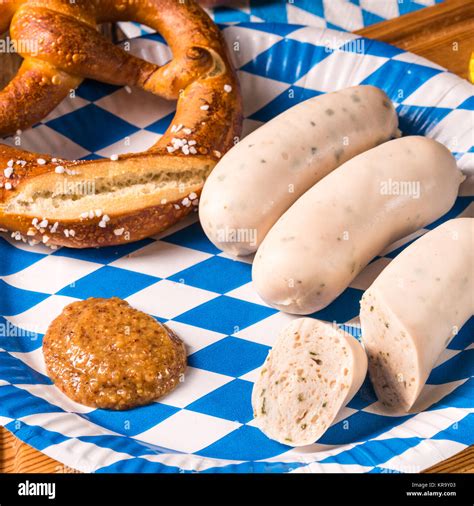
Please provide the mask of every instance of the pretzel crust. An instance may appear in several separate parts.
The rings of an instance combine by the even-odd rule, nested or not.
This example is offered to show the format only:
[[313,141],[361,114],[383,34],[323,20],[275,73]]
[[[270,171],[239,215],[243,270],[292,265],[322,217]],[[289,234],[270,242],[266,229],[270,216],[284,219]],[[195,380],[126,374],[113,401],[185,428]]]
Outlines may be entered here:
[[[6,134],[40,120],[86,77],[117,85],[137,86],[168,99],[178,98],[176,114],[171,126],[154,146],[144,153],[121,155],[115,160],[70,161],[53,159],[50,155],[29,152],[0,144],[0,228],[11,232],[15,239],[48,245],[81,248],[117,245],[138,240],[161,232],[195,209],[204,181],[222,155],[231,148],[241,134],[242,108],[239,85],[220,32],[203,10],[192,1],[164,0],[76,0],[75,4],[66,0],[7,0],[0,4],[0,23],[9,20],[12,38],[37,40],[40,48],[34,55],[22,53],[24,61],[17,75],[0,94],[0,134]],[[134,57],[103,39],[95,28],[97,22],[131,20],[144,23],[158,30],[168,42],[173,54],[173,60],[161,67]],[[69,193],[67,187],[96,189],[91,193]]]

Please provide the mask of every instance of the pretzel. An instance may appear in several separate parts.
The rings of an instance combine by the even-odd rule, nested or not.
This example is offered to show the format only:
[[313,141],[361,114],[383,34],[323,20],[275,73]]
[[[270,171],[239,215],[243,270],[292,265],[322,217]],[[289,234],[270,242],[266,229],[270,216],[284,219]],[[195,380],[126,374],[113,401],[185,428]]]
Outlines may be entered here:
[[[0,135],[6,135],[28,127],[41,120],[86,78],[116,85],[139,87],[161,97],[178,100],[176,114],[169,128],[156,144],[144,153],[114,156],[109,159],[86,161],[59,160],[48,155],[33,153],[0,144],[0,229],[10,232],[15,239],[54,246],[81,248],[115,245],[138,240],[163,231],[196,208],[204,181],[222,155],[232,146],[241,133],[242,110],[239,86],[219,30],[201,8],[191,0],[18,0],[0,0],[0,34],[10,27],[11,37],[22,50],[23,62],[16,76],[0,93]],[[132,56],[103,38],[96,30],[97,23],[125,21],[141,22],[160,32],[171,48],[173,59],[162,67]]]

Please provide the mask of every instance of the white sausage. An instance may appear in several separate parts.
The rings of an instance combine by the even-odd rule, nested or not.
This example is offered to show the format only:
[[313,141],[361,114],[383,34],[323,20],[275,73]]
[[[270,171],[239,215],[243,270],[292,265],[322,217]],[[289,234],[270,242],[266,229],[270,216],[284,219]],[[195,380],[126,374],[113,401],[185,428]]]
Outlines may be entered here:
[[438,218],[450,209],[454,202],[463,176],[456,166],[455,159],[443,145],[431,139],[414,136],[390,141],[350,160],[327,176],[308,191],[284,214],[267,235],[256,255],[253,267],[254,286],[263,300],[274,307],[290,313],[309,314],[326,307],[343,291],[363,268],[389,245]]
[[369,356],[369,367],[371,379],[378,397],[384,405],[397,409],[409,410],[416,400],[440,354],[452,338],[474,312],[474,218],[461,218],[446,222],[423,236],[397,256],[384,270],[365,293],[362,299],[360,316],[364,344]]
[[269,438],[291,446],[301,446],[310,444],[318,440],[334,420],[339,411],[351,400],[362,384],[367,372],[367,357],[361,344],[352,336],[336,327],[318,320],[307,318],[301,318],[294,321],[282,331],[261,370],[253,389],[252,402],[256,424]]
[[211,241],[219,248],[233,255],[247,255],[255,252],[268,231],[283,213],[310,187],[345,161],[364,151],[399,135],[398,120],[392,104],[383,91],[371,86],[357,86],[310,99],[291,108],[249,135],[225,155],[208,178],[202,193],[199,212],[203,229]]

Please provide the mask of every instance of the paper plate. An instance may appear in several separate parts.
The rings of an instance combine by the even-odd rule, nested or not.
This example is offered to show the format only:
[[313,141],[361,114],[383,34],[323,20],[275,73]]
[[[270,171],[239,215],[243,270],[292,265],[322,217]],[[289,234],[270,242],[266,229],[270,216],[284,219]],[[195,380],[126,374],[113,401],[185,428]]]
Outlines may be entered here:
[[[198,223],[188,220],[161,236],[121,247],[78,251],[66,249],[52,251],[39,246],[31,247],[8,236],[0,240],[0,417],[0,422],[20,439],[66,465],[87,472],[417,472],[456,453],[474,442],[473,346],[474,320],[470,320],[441,355],[414,413],[388,417],[379,406],[368,381],[316,445],[296,450],[267,439],[254,425],[250,400],[252,383],[280,329],[293,318],[264,305],[252,289],[249,263],[231,260],[208,242]],[[252,130],[294,104],[319,94],[364,82],[384,88],[396,106],[404,134],[430,135],[448,146],[467,175],[474,172],[472,134],[473,86],[434,64],[392,46],[340,32],[288,25],[245,24],[222,27],[239,70],[245,104],[245,133]],[[52,319],[70,302],[89,297],[118,296],[169,325],[188,344],[189,368],[185,383],[154,405],[126,412],[109,412],[78,405],[61,394],[46,376],[41,349],[42,337]],[[86,81],[73,99],[66,101],[41,124],[21,135],[21,147],[72,158],[93,157],[146,149],[163,133],[173,117],[174,105],[146,94]],[[447,219],[473,212],[472,198],[467,195],[459,198],[447,216],[390,248],[382,257],[378,257],[333,304],[313,316],[338,323],[358,337],[358,312],[360,296],[381,269],[410,241]],[[130,41],[133,52],[161,64],[170,56],[159,36],[153,35]]]

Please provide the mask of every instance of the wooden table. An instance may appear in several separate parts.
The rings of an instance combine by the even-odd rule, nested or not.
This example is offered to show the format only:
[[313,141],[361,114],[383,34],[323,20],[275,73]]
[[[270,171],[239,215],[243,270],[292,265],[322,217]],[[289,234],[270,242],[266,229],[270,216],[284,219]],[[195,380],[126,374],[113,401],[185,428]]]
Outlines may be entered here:
[[[464,78],[468,78],[469,59],[474,49],[474,0],[446,0],[445,3],[428,8],[388,21],[371,26],[356,32],[367,37],[381,40],[428,58]],[[4,429],[0,427],[0,472],[49,473],[70,473],[75,471],[51,459],[20,441]],[[474,446],[427,470],[426,472],[474,473]]]
[[407,15],[367,27],[357,32],[362,35],[389,43],[422,56],[446,68],[452,72],[466,79],[469,78],[469,64],[470,58],[474,51],[474,0],[445,0],[445,2],[432,7],[423,9]]

